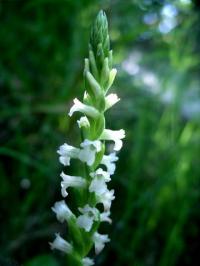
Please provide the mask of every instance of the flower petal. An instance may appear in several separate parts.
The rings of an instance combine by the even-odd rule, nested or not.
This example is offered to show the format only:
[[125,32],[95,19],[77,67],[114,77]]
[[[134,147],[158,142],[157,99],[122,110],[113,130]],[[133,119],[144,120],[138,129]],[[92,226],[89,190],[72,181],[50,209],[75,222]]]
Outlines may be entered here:
[[118,159],[118,156],[117,158],[116,153],[112,153],[108,155],[104,155],[102,159],[101,164],[105,165],[109,174],[112,175],[113,175],[116,167],[114,161],[115,163]]
[[57,219],[61,222],[68,221],[71,217],[75,217],[74,215],[67,205],[63,199],[62,201],[60,201],[56,202],[52,208],[53,212],[57,213],[56,214]]
[[112,222],[111,218],[109,217],[110,215],[110,211],[107,211],[100,214],[100,221],[103,222],[107,222],[111,224]]
[[59,159],[60,163],[66,166],[66,165],[70,165],[70,159],[73,158],[78,158],[80,150],[80,149],[74,147],[67,144],[67,143],[63,143],[65,144],[61,145],[57,151],[57,153],[60,155]]
[[77,219],[77,225],[81,228],[85,229],[86,232],[89,232],[91,229],[94,221],[97,221],[99,218],[99,210],[94,207],[90,207],[88,204],[83,207],[84,208],[79,208],[79,210],[82,214]]
[[114,192],[113,188],[112,190],[106,190],[106,192],[102,194],[98,197],[98,202],[103,204],[104,206],[104,211],[106,211],[110,210],[111,204],[113,202],[111,201],[115,199]]
[[87,163],[88,166],[91,166],[95,161],[95,157],[96,153],[98,153],[101,149],[101,142],[99,140],[91,141],[87,139],[83,141],[80,146],[83,148],[80,150],[79,157],[80,160]]
[[109,109],[110,108],[119,101],[120,101],[120,98],[118,98],[117,94],[114,94],[113,93],[109,94],[107,97],[106,95],[105,102],[105,110]]
[[108,237],[108,235],[100,234],[96,232],[95,232],[93,236],[93,240],[95,245],[95,253],[98,254],[101,252],[105,245],[105,243],[109,242],[111,240]]
[[79,176],[73,176],[67,175],[62,172],[60,176],[62,177],[63,181],[61,183],[61,193],[63,197],[66,197],[68,194],[69,193],[65,190],[69,187],[75,187],[80,188],[85,186],[86,184],[86,180]]
[[94,265],[94,261],[91,259],[87,257],[86,257],[82,259],[83,265],[84,266],[90,266]]
[[119,151],[122,147],[122,140],[125,136],[125,131],[123,129],[117,130],[104,129],[104,130],[101,136],[100,135],[100,139],[105,140],[111,140],[115,142],[114,149],[115,151]]
[[99,115],[100,114],[98,110],[95,108],[91,106],[84,104],[81,102],[76,98],[74,100],[74,104],[71,108],[69,112],[69,116],[71,117],[72,116],[74,112],[81,112],[86,115],[93,118],[97,118]]
[[87,117],[86,116],[82,116],[80,119],[80,120],[77,121],[79,128],[86,127],[84,128],[89,128],[90,127],[90,123]]
[[72,253],[72,249],[73,249],[72,245],[61,237],[60,236],[57,232],[55,240],[51,243],[50,242],[51,249],[57,249],[65,253],[70,254]]

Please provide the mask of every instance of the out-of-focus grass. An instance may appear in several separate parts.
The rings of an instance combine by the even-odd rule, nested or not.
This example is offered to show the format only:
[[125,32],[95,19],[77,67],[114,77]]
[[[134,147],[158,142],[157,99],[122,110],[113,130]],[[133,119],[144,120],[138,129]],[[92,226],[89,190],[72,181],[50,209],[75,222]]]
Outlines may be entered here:
[[0,63],[1,121],[0,174],[1,178],[0,195],[1,204],[0,221],[1,228],[0,249],[0,265],[50,266],[65,265],[65,258],[60,254],[50,252],[48,243],[57,230],[67,234],[67,229],[59,224],[49,209],[55,201],[60,199],[59,174],[61,169],[56,153],[57,147],[65,141],[75,144],[80,140],[75,119],[69,120],[66,114],[73,98],[83,94],[82,72],[83,60],[86,55],[90,24],[100,8],[104,8],[110,20],[110,30],[116,65],[119,73],[113,89],[123,100],[107,114],[109,128],[125,128],[127,136],[121,153],[116,173],[110,186],[116,190],[116,199],[113,204],[112,210],[113,226],[105,226],[102,231],[110,234],[112,241],[96,261],[96,265],[135,266],[149,266],[200,265],[199,256],[200,188],[200,137],[199,116],[200,112],[199,47],[200,33],[198,25],[200,20],[198,1],[140,1],[59,1],[39,0],[37,1],[1,1],[0,6],[0,41],[1,59]]

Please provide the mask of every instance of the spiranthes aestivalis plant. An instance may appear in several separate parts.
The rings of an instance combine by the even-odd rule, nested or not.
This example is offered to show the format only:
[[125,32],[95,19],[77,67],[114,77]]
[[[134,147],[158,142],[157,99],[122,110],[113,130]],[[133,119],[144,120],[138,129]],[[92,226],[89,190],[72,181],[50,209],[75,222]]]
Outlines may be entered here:
[[[124,129],[116,130],[106,129],[105,117],[104,115],[106,111],[119,101],[118,95],[112,93],[107,94],[116,76],[116,69],[112,67],[112,50],[110,50],[110,43],[108,31],[108,24],[106,16],[104,12],[100,11],[91,29],[88,58],[85,59],[84,74],[85,90],[82,101],[76,98],[74,99],[74,103],[69,112],[70,118],[76,112],[83,114],[77,122],[81,132],[82,141],[79,147],[75,147],[65,143],[59,147],[58,151],[60,163],[66,168],[60,175],[61,179],[61,194],[64,199],[55,203],[52,209],[55,213],[57,218],[61,223],[66,222],[68,229],[66,235],[62,237],[57,233],[54,241],[50,244],[52,249],[57,249],[67,254],[68,264],[66,265],[87,266],[94,265],[94,260],[88,257],[93,247],[96,254],[100,253],[106,244],[110,240],[107,234],[100,233],[100,222],[107,222],[111,224],[110,211],[112,200],[115,198],[113,189],[108,189],[107,185],[115,171],[115,163],[118,159],[116,153],[122,148],[122,140],[125,136]],[[67,167],[71,164],[71,160],[79,160],[83,165],[84,170],[81,175],[67,175]],[[105,141],[113,141],[113,150],[110,154],[106,154]],[[74,207],[77,198],[71,197],[68,201],[68,195],[72,189],[79,199],[79,205]],[[68,205],[73,205],[73,210]]]

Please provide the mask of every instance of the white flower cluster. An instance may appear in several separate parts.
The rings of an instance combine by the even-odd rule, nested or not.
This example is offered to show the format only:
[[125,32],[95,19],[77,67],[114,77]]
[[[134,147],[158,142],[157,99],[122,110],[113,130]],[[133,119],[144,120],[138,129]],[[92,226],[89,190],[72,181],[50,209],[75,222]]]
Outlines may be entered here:
[[[115,152],[108,155],[103,155],[100,165],[104,165],[107,171],[105,171],[101,168],[97,168],[95,171],[90,173],[91,180],[89,186],[83,177],[66,175],[63,171],[60,175],[62,179],[61,184],[61,193],[64,198],[68,196],[68,191],[66,190],[70,187],[75,188],[85,188],[88,186],[89,193],[95,193],[97,203],[102,203],[105,211],[101,213],[98,209],[87,204],[82,208],[78,208],[80,214],[77,218],[68,207],[64,200],[55,203],[52,209],[56,214],[57,219],[61,222],[68,221],[70,219],[74,219],[79,227],[83,229],[87,232],[91,231],[93,224],[95,221],[111,223],[110,214],[111,201],[115,198],[114,194],[114,190],[108,190],[106,183],[111,180],[110,176],[114,174],[115,168],[115,163],[118,159]],[[124,130],[113,131],[111,130],[105,129],[102,134],[99,140],[92,141],[87,139],[80,144],[80,149],[66,144],[61,145],[57,152],[59,155],[59,162],[65,166],[69,166],[71,159],[78,159],[90,166],[94,165],[96,154],[100,152],[102,148],[101,140],[110,140],[115,142],[114,151],[119,151],[122,146],[122,140],[125,136]],[[73,251],[73,246],[62,238],[57,234],[53,243],[50,243],[52,249],[57,249],[69,254]],[[105,243],[109,241],[108,235],[103,235],[95,232],[92,237],[95,247],[96,255],[104,248]],[[88,122],[86,117],[82,117],[78,122],[80,127],[87,125],[88,127]],[[83,258],[83,265],[93,265],[93,261],[88,258]],[[73,106],[70,111],[70,114],[77,108]],[[84,108],[80,111],[84,112]]]
[[[94,261],[86,256],[94,243],[95,253],[97,254],[102,251],[105,245],[109,240],[108,235],[97,233],[100,222],[106,222],[111,223],[110,212],[111,204],[115,197],[113,189],[109,190],[107,185],[115,171],[115,164],[118,159],[116,154],[122,147],[122,140],[125,136],[124,129],[116,130],[106,129],[104,113],[120,100],[117,95],[112,93],[107,95],[109,89],[114,81],[117,71],[116,69],[112,68],[112,50],[110,50],[110,44],[108,32],[108,25],[106,16],[104,12],[100,11],[92,28],[89,49],[89,57],[85,59],[84,77],[85,83],[85,91],[82,102],[75,97],[74,103],[69,112],[70,117],[76,112],[81,112],[83,115],[77,122],[82,134],[82,142],[79,147],[71,146],[65,143],[59,147],[58,151],[60,163],[64,166],[69,166],[72,160],[76,159],[85,164],[86,175],[76,176],[69,175],[63,172],[60,174],[61,178],[61,194],[63,198],[67,197],[71,189],[78,190],[82,196],[81,203],[74,214],[63,200],[55,203],[52,209],[55,213],[57,218],[60,222],[67,222],[70,230],[77,233],[77,237],[70,234],[72,240],[70,243],[65,240],[57,233],[55,240],[50,244],[52,249],[57,249],[71,255],[72,258],[79,260],[79,265],[87,266],[94,265]],[[105,154],[105,141],[111,141],[113,148],[110,154]],[[103,211],[97,209],[100,204]],[[83,251],[79,250],[84,246]]]

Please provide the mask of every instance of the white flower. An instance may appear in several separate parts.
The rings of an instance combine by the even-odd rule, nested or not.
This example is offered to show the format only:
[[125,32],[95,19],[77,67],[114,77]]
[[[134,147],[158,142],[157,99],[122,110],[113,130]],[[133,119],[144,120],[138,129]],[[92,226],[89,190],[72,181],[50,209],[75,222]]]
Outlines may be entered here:
[[82,142],[80,146],[83,148],[80,150],[79,157],[80,160],[87,163],[88,166],[90,166],[94,163],[95,159],[96,152],[97,153],[101,151],[101,142],[99,140],[91,141],[87,139]]
[[66,165],[70,165],[70,159],[73,158],[78,158],[78,157],[80,150],[81,149],[76,148],[65,143],[66,144],[64,144],[60,146],[58,151],[56,152],[60,155],[59,159],[60,163],[66,166]]
[[98,254],[101,252],[105,245],[105,243],[109,242],[111,240],[108,237],[108,235],[100,234],[96,232],[95,232],[92,238],[93,238],[94,243],[95,247],[95,253]]
[[100,195],[104,193],[107,189],[107,187],[104,179],[100,178],[96,178],[94,179],[93,179],[89,187],[89,191],[91,192],[95,192],[96,195]]
[[80,119],[80,120],[77,121],[79,128],[85,127],[87,127],[85,128],[90,127],[90,123],[87,117],[86,116],[82,116]]
[[73,249],[71,244],[65,240],[57,233],[56,236],[55,241],[54,239],[53,243],[50,243],[51,249],[57,249],[63,252],[68,254],[72,253],[72,249]]
[[100,177],[98,178],[102,178],[106,181],[104,182],[109,182],[111,180],[110,175],[108,172],[102,170],[102,168],[98,168],[95,172],[90,173],[90,176],[93,178]]
[[99,140],[91,141],[87,139],[80,144],[81,148],[81,149],[71,146],[67,144],[66,143],[60,146],[58,151],[56,152],[60,155],[59,160],[63,165],[70,165],[70,159],[72,158],[77,159],[77,158],[84,162],[86,162],[88,166],[90,166],[94,163],[95,159],[95,155],[100,151],[101,151],[101,141]]
[[108,155],[104,155],[102,159],[101,164],[104,164],[107,168],[107,170],[110,175],[114,174],[115,169],[116,167],[114,163],[115,162],[118,160],[118,156],[117,158],[116,153],[112,153]]
[[81,112],[86,115],[93,118],[97,118],[99,115],[99,111],[95,108],[91,106],[84,104],[81,102],[76,98],[72,101],[74,101],[74,104],[71,108],[69,112],[69,116],[71,117],[72,116],[74,112]]
[[89,191],[91,192],[95,192],[95,194],[100,196],[102,194],[107,190],[106,182],[110,181],[110,177],[109,173],[108,173],[104,171],[100,168],[94,172],[90,173],[90,175],[93,179],[89,187]]
[[94,261],[91,259],[87,257],[86,257],[82,259],[83,266],[90,266],[94,265]]
[[80,188],[85,186],[86,184],[86,180],[79,176],[73,176],[67,175],[62,172],[60,176],[62,177],[63,181],[61,183],[61,193],[63,197],[66,197],[68,194],[66,190],[69,187],[76,187]]
[[103,222],[107,222],[111,224],[112,222],[111,218],[109,217],[110,215],[110,211],[107,211],[100,214],[100,221]]
[[63,199],[62,201],[56,202],[52,208],[53,212],[57,213],[56,214],[57,219],[61,222],[68,221],[71,217],[75,217],[74,215],[67,205]]
[[98,200],[98,202],[103,204],[104,206],[104,210],[106,211],[110,209],[112,201],[113,200],[115,199],[114,192],[113,188],[112,190],[108,191],[110,190],[106,190],[106,192],[99,196],[97,200]]
[[120,100],[120,98],[118,98],[117,94],[114,94],[112,93],[108,95],[105,97],[105,108],[106,110],[110,108]]
[[101,136],[100,135],[100,139],[105,140],[113,140],[115,142],[114,149],[115,151],[119,151],[122,147],[122,140],[125,136],[125,131],[123,129],[114,131],[113,130],[105,129],[104,130]]
[[81,228],[85,229],[86,232],[89,232],[91,229],[94,221],[98,221],[99,217],[99,212],[97,208],[91,207],[87,204],[82,208],[78,208],[82,215],[80,215],[77,219],[77,225]]

